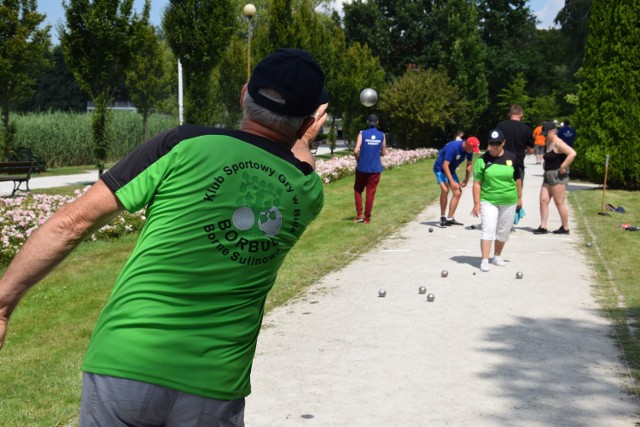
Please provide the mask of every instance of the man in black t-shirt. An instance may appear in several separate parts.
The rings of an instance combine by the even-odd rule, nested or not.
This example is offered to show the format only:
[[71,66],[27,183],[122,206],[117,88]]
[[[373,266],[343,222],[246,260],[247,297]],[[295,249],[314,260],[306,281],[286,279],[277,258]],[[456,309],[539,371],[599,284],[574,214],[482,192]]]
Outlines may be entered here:
[[534,146],[534,142],[532,130],[529,126],[522,122],[522,118],[524,114],[522,107],[517,104],[513,104],[510,108],[508,120],[501,121],[496,127],[502,131],[506,139],[506,143],[504,149],[515,154],[517,159],[517,167],[519,167],[521,179],[524,179],[524,161],[526,154],[533,154]]

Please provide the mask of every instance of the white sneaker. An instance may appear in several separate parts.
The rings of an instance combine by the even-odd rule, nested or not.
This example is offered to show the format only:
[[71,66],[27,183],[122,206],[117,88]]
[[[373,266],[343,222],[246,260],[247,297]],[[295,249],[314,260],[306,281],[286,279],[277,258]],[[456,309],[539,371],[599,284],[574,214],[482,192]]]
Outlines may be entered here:
[[499,256],[494,256],[491,262],[493,264],[499,266],[506,266],[506,263],[504,259],[503,259]]
[[488,272],[489,270],[489,263],[488,259],[483,259],[480,266],[480,270],[484,272]]

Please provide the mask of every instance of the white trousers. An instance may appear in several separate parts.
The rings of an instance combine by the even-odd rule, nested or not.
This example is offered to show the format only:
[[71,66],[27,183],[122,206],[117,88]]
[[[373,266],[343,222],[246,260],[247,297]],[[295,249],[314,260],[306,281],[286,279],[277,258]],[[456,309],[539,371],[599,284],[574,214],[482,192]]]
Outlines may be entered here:
[[485,201],[481,201],[481,211],[482,231],[481,240],[497,240],[503,242],[507,242],[512,228],[515,215],[516,205],[502,205],[498,206]]

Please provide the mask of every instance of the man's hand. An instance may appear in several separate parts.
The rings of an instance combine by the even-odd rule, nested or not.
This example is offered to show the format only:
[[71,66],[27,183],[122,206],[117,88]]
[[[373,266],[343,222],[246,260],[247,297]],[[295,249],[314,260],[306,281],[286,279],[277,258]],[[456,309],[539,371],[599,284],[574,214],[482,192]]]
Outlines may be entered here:
[[294,144],[292,147],[292,151],[295,157],[302,161],[310,164],[315,170],[315,160],[309,148],[309,143],[314,140],[322,128],[327,118],[326,110],[328,106],[328,102],[319,106],[313,117],[308,117],[308,121],[304,124],[307,126],[304,132]]
[[[4,315],[5,314],[0,314],[0,349],[2,348],[4,343],[4,339],[6,334],[8,323],[8,316]],[[1,308],[0,309],[0,313],[4,311],[5,307]]]

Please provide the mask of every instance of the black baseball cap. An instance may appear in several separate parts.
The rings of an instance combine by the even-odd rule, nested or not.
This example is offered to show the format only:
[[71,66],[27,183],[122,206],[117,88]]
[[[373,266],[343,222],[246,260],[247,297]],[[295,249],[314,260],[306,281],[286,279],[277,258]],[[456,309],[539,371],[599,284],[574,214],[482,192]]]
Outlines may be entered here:
[[544,121],[542,125],[541,135],[547,136],[549,131],[552,130],[556,129],[556,126],[554,122],[552,121]]
[[505,137],[501,129],[494,129],[489,133],[488,144],[496,145],[502,143],[505,139]]
[[[293,49],[279,49],[260,61],[255,68],[248,83],[248,92],[257,104],[275,113],[285,115],[297,117],[306,117],[315,112],[320,105],[328,102],[328,94],[325,89],[325,77],[323,71],[312,55],[303,50]],[[262,95],[259,89],[271,89],[279,93],[285,100],[284,105]]]

